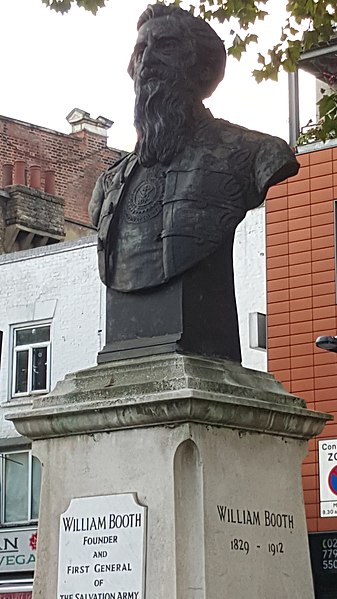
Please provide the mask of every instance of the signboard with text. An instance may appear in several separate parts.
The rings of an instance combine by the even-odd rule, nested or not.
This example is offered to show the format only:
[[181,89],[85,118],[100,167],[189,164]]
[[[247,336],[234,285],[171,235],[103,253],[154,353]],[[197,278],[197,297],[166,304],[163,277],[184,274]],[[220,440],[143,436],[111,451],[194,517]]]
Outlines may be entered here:
[[337,533],[324,532],[320,533],[313,533],[309,534],[309,539],[311,560],[315,590],[315,596],[317,599],[332,598],[336,596],[337,558]]
[[32,592],[28,591],[7,592],[4,593],[0,591],[0,599],[32,599]]
[[37,538],[37,528],[30,528],[0,529],[0,573],[22,571],[31,571],[35,569]]
[[318,441],[319,459],[320,494],[320,517],[337,517],[337,439],[329,440],[325,440]]
[[135,493],[79,498],[73,498],[66,512],[60,515],[58,586],[58,599],[85,599],[92,594],[99,594],[106,599],[144,599],[145,577],[146,511],[146,507],[139,504]]

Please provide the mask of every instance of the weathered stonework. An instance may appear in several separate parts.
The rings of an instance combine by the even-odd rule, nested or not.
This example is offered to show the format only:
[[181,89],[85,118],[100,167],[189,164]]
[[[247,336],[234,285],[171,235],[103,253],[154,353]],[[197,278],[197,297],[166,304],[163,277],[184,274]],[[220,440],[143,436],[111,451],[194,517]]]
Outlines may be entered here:
[[[146,554],[145,594],[139,597],[131,589],[125,589],[133,599],[245,599],[313,599],[313,593],[301,478],[301,465],[307,450],[307,440],[321,431],[328,416],[307,410],[304,401],[290,395],[268,374],[245,369],[235,363],[198,357],[172,354],[109,363],[68,376],[49,395],[34,399],[31,410],[10,415],[18,431],[33,440],[33,450],[43,464],[43,474],[37,567],[34,585],[34,598],[55,597],[58,577],[67,571],[67,564],[58,561],[60,520],[73,498],[135,493],[140,504],[147,507],[148,519]],[[109,584],[103,580],[99,591],[109,599],[123,597],[113,579]],[[97,592],[96,570],[92,567],[92,577],[88,576],[87,595]],[[107,554],[96,563],[109,563],[109,544],[100,546]],[[98,531],[99,535],[119,534],[109,529]]]
[[34,188],[18,185],[15,185],[5,188],[9,195],[6,207],[6,225],[10,225],[16,223],[34,229],[45,231],[60,238],[64,237],[64,207],[65,203],[64,199],[46,193],[41,190],[33,189]]
[[65,203],[63,199],[46,193],[42,191],[21,185],[14,185],[6,187],[2,194],[3,215],[4,223],[4,251],[8,252],[46,244],[63,240],[65,236],[64,225],[65,221],[64,216],[64,207]]
[[155,356],[148,358],[139,358],[109,363],[68,375],[56,387],[52,393],[35,398],[31,412],[15,415],[14,422],[20,433],[33,439],[145,426],[190,422],[198,422],[208,425],[226,426],[307,439],[319,433],[325,421],[324,415],[306,409],[304,400],[288,394],[278,382],[269,374],[242,368],[239,364],[228,361],[173,354],[163,356]]

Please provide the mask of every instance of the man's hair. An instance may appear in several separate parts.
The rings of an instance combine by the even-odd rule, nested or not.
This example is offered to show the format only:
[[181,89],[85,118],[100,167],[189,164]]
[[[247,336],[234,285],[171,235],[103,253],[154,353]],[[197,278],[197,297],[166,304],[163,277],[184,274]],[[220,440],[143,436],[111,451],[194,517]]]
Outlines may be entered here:
[[141,14],[137,24],[137,30],[139,30],[143,24],[152,19],[161,18],[165,18],[171,20],[177,20],[177,28],[180,34],[181,29],[186,36],[194,40],[198,61],[198,68],[200,73],[207,72],[207,75],[203,74],[200,78],[199,84],[200,92],[203,98],[209,97],[223,78],[226,64],[226,52],[223,42],[213,29],[200,17],[195,17],[185,10],[173,5],[154,4],[148,6],[146,10]]

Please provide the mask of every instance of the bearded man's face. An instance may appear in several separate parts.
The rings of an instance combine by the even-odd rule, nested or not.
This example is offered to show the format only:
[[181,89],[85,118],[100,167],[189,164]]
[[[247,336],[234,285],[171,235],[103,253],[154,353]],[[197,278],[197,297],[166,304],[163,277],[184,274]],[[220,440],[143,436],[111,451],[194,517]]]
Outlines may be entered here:
[[133,79],[136,94],[135,107],[135,126],[139,137],[136,148],[141,164],[147,167],[157,163],[166,164],[185,146],[193,128],[194,106],[201,101],[197,87],[196,52],[192,38],[187,36],[175,19],[157,18],[148,21],[141,27],[129,67],[129,72]]

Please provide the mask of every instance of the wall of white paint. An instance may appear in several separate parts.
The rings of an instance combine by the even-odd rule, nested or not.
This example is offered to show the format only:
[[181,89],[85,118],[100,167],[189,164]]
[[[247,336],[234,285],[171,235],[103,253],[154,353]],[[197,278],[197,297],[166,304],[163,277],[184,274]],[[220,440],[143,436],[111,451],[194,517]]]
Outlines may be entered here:
[[[11,326],[44,320],[51,320],[51,388],[68,373],[95,365],[97,353],[101,348],[103,343],[104,323],[101,316],[105,313],[104,290],[98,275],[95,237],[89,237],[76,241],[0,256],[0,328],[3,332],[3,341],[0,377],[0,409],[2,417],[16,405],[18,409],[27,404],[27,398],[10,399],[11,357]],[[3,424],[0,436],[4,438],[13,434],[12,425],[2,420]]]
[[[51,320],[52,363],[51,372],[51,388],[68,373],[95,365],[97,353],[104,345],[105,315],[105,292],[98,275],[95,237],[88,237],[76,241],[0,256],[0,328],[3,332],[3,341],[0,377],[0,437],[4,439],[15,435],[12,425],[4,420],[4,415],[13,409],[21,409],[30,402],[27,398],[10,399],[11,370],[11,327],[43,320]],[[263,207],[250,212],[238,228],[235,241],[234,264],[241,340],[244,367],[266,370],[266,352],[249,348],[249,312],[266,312],[265,285],[264,211]]]
[[235,284],[239,323],[243,366],[257,370],[267,371],[267,352],[263,350],[251,349],[249,343],[249,313],[258,312],[266,314],[266,269],[265,246],[265,205],[248,212],[245,218],[237,228],[234,246],[234,264]]

